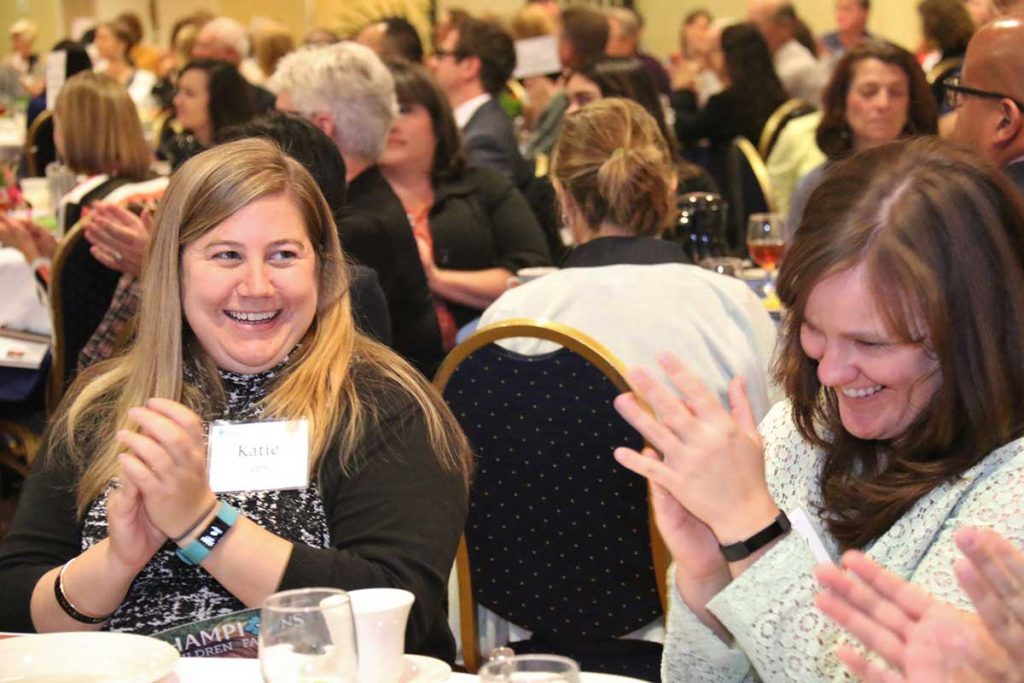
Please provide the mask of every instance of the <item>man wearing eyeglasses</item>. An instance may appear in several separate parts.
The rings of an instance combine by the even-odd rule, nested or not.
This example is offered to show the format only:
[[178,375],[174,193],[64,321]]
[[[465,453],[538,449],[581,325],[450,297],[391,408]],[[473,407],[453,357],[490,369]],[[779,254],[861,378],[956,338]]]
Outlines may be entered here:
[[469,18],[450,31],[436,48],[430,64],[438,84],[448,97],[457,123],[462,133],[464,151],[469,164],[493,168],[509,177],[517,187],[524,188],[532,176],[532,170],[519,153],[513,123],[497,99],[516,67],[516,54],[512,38],[501,26],[492,22]]
[[952,136],[954,140],[970,146],[1004,168],[1015,183],[1024,191],[1024,19],[1011,17],[997,20],[984,26],[975,33],[969,44],[960,75],[943,82],[947,103],[957,114]]

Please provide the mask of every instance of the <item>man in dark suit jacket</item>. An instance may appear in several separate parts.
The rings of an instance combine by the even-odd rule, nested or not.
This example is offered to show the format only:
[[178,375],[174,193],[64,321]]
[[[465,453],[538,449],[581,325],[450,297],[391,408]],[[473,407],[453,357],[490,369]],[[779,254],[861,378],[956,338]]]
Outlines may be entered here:
[[520,188],[525,187],[532,175],[532,169],[520,154],[512,121],[502,108],[497,97],[513,73],[517,61],[512,37],[495,23],[471,18],[460,22],[457,27],[449,32],[436,51],[431,63],[438,82],[448,97],[463,135],[463,144],[467,159],[471,165],[494,168],[505,174]]
[[1024,17],[1007,17],[1002,20],[990,23],[979,29],[970,40],[960,74],[960,84],[947,88],[959,97],[952,139],[971,147],[1005,169],[1018,188],[1024,191]]

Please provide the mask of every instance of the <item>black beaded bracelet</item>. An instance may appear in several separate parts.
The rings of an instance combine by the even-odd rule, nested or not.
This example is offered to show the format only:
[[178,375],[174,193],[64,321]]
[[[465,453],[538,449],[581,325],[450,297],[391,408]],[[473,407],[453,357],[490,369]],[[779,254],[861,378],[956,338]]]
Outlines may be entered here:
[[70,602],[65,594],[63,586],[63,576],[66,569],[73,563],[73,559],[62,566],[54,582],[54,590],[56,599],[59,605],[67,615],[76,621],[86,624],[95,625],[105,623],[110,617],[110,615],[99,617],[89,616],[81,612]]

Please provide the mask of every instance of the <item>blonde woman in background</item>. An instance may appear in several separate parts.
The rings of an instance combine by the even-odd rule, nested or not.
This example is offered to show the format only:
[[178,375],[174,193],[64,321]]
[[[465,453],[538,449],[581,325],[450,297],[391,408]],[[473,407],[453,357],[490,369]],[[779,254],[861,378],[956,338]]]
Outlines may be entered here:
[[[65,165],[81,179],[60,201],[58,207],[58,224],[62,232],[69,230],[80,218],[84,207],[105,197],[119,187],[146,179],[149,173],[150,155],[135,106],[125,89],[111,76],[83,71],[67,80],[58,97],[54,112],[54,139],[58,154]],[[43,228],[27,220],[17,220],[0,216],[0,227],[3,231],[5,242],[20,249],[29,263],[39,266],[39,260],[52,258],[57,243],[56,238]],[[49,280],[48,267],[43,263],[37,272],[46,272],[42,279]]]
[[121,17],[112,21],[104,22],[97,26],[94,43],[100,59],[95,70],[111,76],[127,89],[134,102],[140,107],[147,104],[158,79],[152,72],[137,68],[131,56],[131,50],[138,44],[139,37],[129,22]]
[[[123,356],[95,365],[70,391],[56,414],[0,554],[0,580],[6,591],[0,609],[0,631],[114,630],[144,634],[258,605],[274,591],[309,586],[406,588],[416,595],[407,633],[406,650],[453,660],[454,646],[443,608],[448,576],[466,514],[470,457],[467,442],[445,406],[417,372],[385,347],[362,335],[352,321],[347,270],[330,209],[305,168],[267,141],[245,140],[219,146],[188,161],[173,178],[157,213],[145,270],[136,341]],[[309,438],[286,443],[286,462],[301,457],[310,482],[298,488],[214,494],[207,479],[207,422],[217,419],[245,422],[279,419],[308,421]],[[195,539],[210,530],[216,517],[226,529],[216,547],[197,554]]]

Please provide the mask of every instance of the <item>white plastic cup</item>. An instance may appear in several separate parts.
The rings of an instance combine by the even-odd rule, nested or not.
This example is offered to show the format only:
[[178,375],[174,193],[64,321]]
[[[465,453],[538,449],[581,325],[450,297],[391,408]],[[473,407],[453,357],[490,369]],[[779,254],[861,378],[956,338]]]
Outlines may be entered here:
[[375,588],[349,591],[356,629],[356,636],[358,655],[358,683],[398,683],[402,675],[404,646],[407,619],[415,598],[414,594],[403,589],[385,588]]

